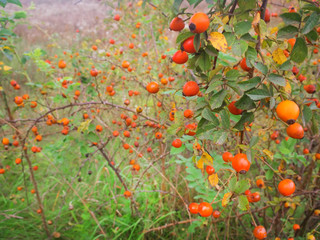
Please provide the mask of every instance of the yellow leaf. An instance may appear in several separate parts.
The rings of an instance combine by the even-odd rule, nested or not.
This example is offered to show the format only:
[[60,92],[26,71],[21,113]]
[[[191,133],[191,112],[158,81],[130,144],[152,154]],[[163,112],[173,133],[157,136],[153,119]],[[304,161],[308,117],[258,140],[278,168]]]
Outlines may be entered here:
[[89,125],[92,120],[89,119],[81,123],[77,130],[79,132],[84,132],[88,130]]
[[253,19],[252,24],[252,26],[257,34],[259,35],[260,33],[259,25],[260,19],[260,14],[261,13],[257,12]]
[[214,47],[218,50],[222,52],[225,52],[227,49],[227,43],[226,39],[222,33],[216,32],[211,32],[208,39],[210,41],[213,46]]
[[101,40],[100,39],[96,39],[96,43],[101,43]]
[[263,152],[264,153],[272,160],[273,160],[274,154],[275,153],[273,153],[267,149],[264,149]]
[[1,60],[0,63],[0,65],[3,65],[4,64]]
[[286,86],[284,88],[286,93],[291,94],[291,86],[289,82],[290,81],[286,81]]
[[204,162],[202,156],[197,163],[196,166],[196,167],[202,170],[204,167]]
[[229,16],[225,16],[222,20],[223,23],[226,24],[227,24],[229,20]]
[[230,192],[228,192],[224,194],[222,201],[222,207],[225,207],[229,202],[232,195],[232,193]]
[[12,69],[12,67],[8,66],[4,66],[3,69],[4,71],[8,71]]
[[278,32],[278,27],[275,27],[271,29],[270,34],[273,34]]
[[202,169],[204,168],[204,164],[208,165],[212,165],[213,161],[213,159],[208,153],[203,150],[202,156],[201,157],[197,163],[197,165],[196,163],[197,168]]
[[212,174],[208,177],[209,183],[210,181],[211,186],[213,186],[213,187],[217,185],[219,180],[218,176],[215,172],[214,174]]
[[282,49],[278,48],[272,53],[273,60],[278,64],[283,64],[287,59]]

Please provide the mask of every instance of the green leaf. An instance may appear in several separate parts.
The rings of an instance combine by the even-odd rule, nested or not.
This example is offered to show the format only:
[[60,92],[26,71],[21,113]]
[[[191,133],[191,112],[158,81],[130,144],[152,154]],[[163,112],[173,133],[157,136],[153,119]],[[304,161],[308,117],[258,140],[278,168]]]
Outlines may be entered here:
[[201,69],[203,71],[208,71],[211,67],[211,63],[209,55],[204,52],[202,52],[202,53],[196,62],[196,66],[197,64]]
[[312,4],[304,4],[302,8],[304,10],[308,10],[320,13],[320,8]]
[[299,23],[301,22],[301,15],[298,13],[292,13],[286,12],[288,13],[284,13],[280,15],[280,16],[285,23],[286,25]]
[[253,100],[251,100],[245,93],[235,104],[236,107],[243,110],[249,110],[255,108],[256,106]]
[[238,181],[236,185],[235,193],[239,194],[250,188],[250,184],[248,180],[249,179],[244,179],[239,181]]
[[251,22],[249,21],[243,21],[238,23],[234,26],[234,30],[236,34],[241,36],[242,35],[248,33],[251,28]]
[[216,131],[218,132],[214,132],[214,136],[213,141],[215,144],[220,145],[224,144],[226,141],[228,136],[228,132],[224,131]]
[[305,40],[302,38],[300,37],[296,39],[296,42],[293,48],[290,56],[291,60],[297,63],[302,63],[304,61],[308,54],[308,49]]
[[225,129],[229,129],[230,127],[230,122],[229,111],[228,111],[224,109],[220,112],[220,114],[222,127]]
[[294,37],[298,32],[298,28],[294,26],[290,25],[284,27],[280,29],[279,30],[277,36],[278,39],[282,38],[286,39]]
[[303,110],[302,109],[304,123],[307,124],[311,119],[313,114],[311,108],[306,105],[304,105]]
[[185,145],[183,145],[179,148],[171,147],[170,154],[173,155],[178,154],[185,151],[186,148]]
[[221,107],[223,103],[225,96],[226,98],[227,92],[227,91],[223,89],[213,95],[210,100],[210,105],[212,109],[216,109]]
[[315,115],[313,115],[311,121],[312,123],[311,128],[312,132],[314,135],[319,133],[319,129],[318,125],[319,123],[316,118]]
[[261,82],[261,78],[259,77],[256,77],[252,78],[246,81],[242,81],[238,83],[238,87],[239,86],[241,90],[246,91],[251,89],[255,87]]
[[312,42],[316,42],[318,38],[318,34],[316,30],[311,30],[308,34],[304,35],[308,38],[308,40]]
[[193,42],[196,52],[198,52],[200,48],[200,34],[196,34],[194,38]]
[[7,3],[7,0],[0,0],[0,6],[5,7]]
[[290,61],[291,60],[287,60],[287,61],[283,63],[280,67],[280,70],[287,71],[292,69],[292,65]]
[[237,180],[236,176],[232,178],[231,177],[230,183],[229,181],[228,187],[231,192],[234,192],[236,189]]
[[7,0],[8,3],[14,4],[19,6],[22,7],[22,5],[20,1],[21,0]]
[[241,56],[247,51],[248,47],[248,43],[246,41],[242,40],[239,40],[235,42],[232,46],[232,53],[237,56]]
[[238,202],[239,200],[238,207],[239,209],[243,211],[247,211],[249,208],[249,202],[247,196],[241,195],[240,197],[239,195]]
[[15,12],[14,15],[14,19],[20,19],[28,17],[27,16],[26,12],[22,11],[17,11],[19,12]]
[[176,40],[176,44],[180,44],[181,43],[185,40],[194,35],[195,34],[189,31],[185,32],[181,32],[177,37]]
[[272,73],[268,76],[269,81],[275,84],[280,86],[284,86],[286,85],[286,81],[285,80],[282,76]]
[[263,74],[266,75],[268,71],[268,70],[267,66],[266,66],[260,62],[255,62],[254,65],[255,68]]
[[252,136],[250,142],[249,147],[250,145],[250,149],[251,148],[256,145],[259,141],[259,137],[257,136]]
[[266,173],[265,177],[266,175],[266,180],[271,180],[273,178],[274,174],[274,172],[270,169],[266,172]]
[[249,46],[245,54],[246,60],[253,61],[257,59],[257,52],[254,48]]
[[210,56],[213,56],[214,57],[218,55],[218,51],[211,45],[206,45],[208,46],[204,49],[206,53]]
[[176,15],[179,11],[180,6],[183,0],[174,0],[174,2],[172,6],[173,6],[173,10],[175,14],[176,12]]
[[256,6],[256,0],[239,0],[238,3],[239,7],[241,11],[249,10],[250,8],[250,10],[255,8]]
[[254,114],[251,112],[244,112],[241,117],[239,121],[235,124],[234,128],[240,131],[242,131],[244,129],[244,125],[245,123],[250,124],[254,119]]
[[201,114],[203,118],[204,118],[210,122],[213,122],[216,126],[219,125],[219,120],[217,118],[209,108],[205,108],[202,112],[202,114]]
[[236,38],[234,34],[230,32],[224,32],[223,34],[225,37],[227,41],[228,46],[233,46],[231,45],[235,42]]
[[258,100],[264,99],[272,96],[269,92],[268,90],[264,89],[255,89],[248,92],[247,93],[247,94],[251,99],[255,101]]
[[87,135],[87,139],[88,139],[92,142],[98,142],[99,140],[99,136],[93,132],[89,132]]
[[229,70],[226,74],[226,79],[231,80],[235,80],[240,76],[240,72],[238,70],[233,69]]
[[308,19],[303,28],[301,32],[303,33],[301,34],[306,34],[308,33],[317,25],[320,18],[320,15],[318,13],[314,12],[313,12]]

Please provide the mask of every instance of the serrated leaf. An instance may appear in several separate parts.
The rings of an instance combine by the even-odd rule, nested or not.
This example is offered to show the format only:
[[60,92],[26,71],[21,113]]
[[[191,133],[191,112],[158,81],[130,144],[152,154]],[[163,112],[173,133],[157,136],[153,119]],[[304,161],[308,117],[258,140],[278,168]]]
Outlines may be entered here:
[[257,52],[254,48],[249,46],[245,54],[246,60],[253,61],[257,59]]
[[227,91],[223,89],[213,95],[210,100],[210,105],[212,109],[220,108],[222,106],[225,96],[226,98],[227,92]]
[[249,110],[255,108],[256,106],[253,100],[249,99],[251,98],[249,97],[245,94],[235,103],[235,106],[239,109],[245,110]]
[[292,65],[290,61],[291,60],[289,60],[285,61],[280,67],[280,70],[287,71],[292,69]]
[[277,85],[285,87],[284,86],[286,85],[286,81],[282,76],[272,73],[270,75],[269,73],[268,80],[271,82]]
[[230,80],[234,80],[238,78],[240,76],[240,72],[238,70],[232,69],[230,70],[226,73],[226,79]]
[[314,12],[313,12],[308,19],[303,28],[301,32],[303,33],[301,34],[306,34],[308,33],[317,25],[320,18],[320,15],[318,13]]
[[232,192],[234,192],[236,188],[237,180],[236,176],[234,177],[230,180],[230,181],[228,185],[229,190]]
[[266,67],[264,64],[263,64],[259,62],[255,62],[254,65],[255,68],[263,74],[266,75],[268,71],[267,65]]
[[243,21],[238,23],[234,26],[234,30],[236,34],[240,36],[246,33],[248,33],[251,28],[251,26],[252,26],[250,21]]
[[294,26],[290,25],[284,27],[280,29],[279,30],[277,36],[278,39],[284,38],[285,39],[291,38],[295,36],[298,32],[298,28]]
[[248,43],[246,41],[242,40],[239,40],[235,42],[232,46],[232,53],[237,56],[241,56],[247,51],[248,47]]
[[218,173],[214,173],[210,175],[209,175],[208,179],[212,187],[213,185],[213,187],[217,186],[218,182],[219,182],[219,178],[217,174]]
[[239,194],[250,188],[250,181],[249,183],[248,179],[245,179],[238,181],[236,185],[235,192],[235,193]]
[[193,42],[196,52],[198,52],[200,48],[200,42],[201,44],[200,39],[200,34],[196,34],[194,38]]
[[300,37],[296,39],[296,42],[292,50],[290,57],[291,60],[297,63],[302,63],[304,61],[308,54],[308,49],[305,40],[302,38]]
[[195,34],[189,31],[186,32],[182,32],[177,36],[176,40],[176,44],[179,44],[190,37],[194,35]]
[[266,172],[266,173],[265,177],[266,175],[266,180],[271,180],[273,178],[274,174],[274,172],[270,169]]
[[280,16],[285,23],[286,24],[288,25],[294,23],[300,23],[301,21],[301,15],[298,13],[294,13],[286,12],[288,13],[284,13],[280,15]]
[[271,95],[268,90],[264,89],[254,89],[246,93],[251,99],[255,101],[263,99],[270,97],[271,97]]
[[244,91],[247,91],[255,87],[261,82],[261,78],[259,77],[256,77],[252,78],[246,81],[242,81],[238,83],[239,88]]
[[241,195],[240,197],[239,195],[238,202],[239,200],[238,207],[239,209],[243,211],[245,211],[249,210],[250,206],[249,207],[249,202],[247,196]]
[[223,109],[220,113],[221,120],[221,124],[224,129],[229,129],[230,127],[230,122],[229,113],[228,111],[224,109],[224,111]]
[[272,53],[273,60],[278,64],[283,64],[286,60],[287,62],[287,59],[282,49],[278,48]]
[[302,111],[303,115],[304,123],[307,124],[311,119],[313,114],[311,108],[306,105],[305,104]]
[[234,128],[240,131],[242,131],[244,129],[244,125],[245,123],[250,124],[254,119],[254,114],[251,112],[244,112],[241,117],[239,121],[235,124]]
[[224,35],[218,32],[213,32],[209,35],[208,39],[211,43],[213,47],[214,47],[218,50],[222,52],[226,52],[227,48],[228,48],[226,39]]
[[223,207],[227,206],[229,202],[232,195],[232,193],[230,192],[228,192],[224,194],[222,201],[222,207]]
[[209,108],[205,108],[202,112],[202,114],[201,114],[203,118],[204,118],[210,122],[214,123],[215,125],[219,125],[219,120],[217,118]]
[[208,71],[211,67],[211,63],[209,55],[204,52],[202,52],[202,53],[199,57],[196,62],[196,66],[197,64],[201,69],[201,70],[205,72],[206,71]]

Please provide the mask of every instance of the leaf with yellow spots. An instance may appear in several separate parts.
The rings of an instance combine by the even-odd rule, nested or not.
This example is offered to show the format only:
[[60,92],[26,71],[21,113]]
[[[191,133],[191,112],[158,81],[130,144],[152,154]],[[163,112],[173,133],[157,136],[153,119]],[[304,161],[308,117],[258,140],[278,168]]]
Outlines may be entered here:
[[214,174],[209,175],[208,179],[212,187],[213,185],[213,187],[216,186],[218,184],[219,178],[217,174],[216,173],[212,173]]
[[289,94],[291,94],[291,89],[292,91],[290,83],[288,82],[290,81],[286,81],[286,86],[284,88],[285,92]]
[[211,42],[212,46],[216,48],[218,50],[222,52],[226,52],[227,48],[228,48],[227,43],[227,41],[225,37],[222,33],[217,32],[214,32],[210,33],[208,40]]
[[208,165],[212,165],[213,161],[213,159],[208,153],[203,150],[202,156],[201,157],[198,161],[196,165],[197,167],[198,168],[202,170],[204,168],[204,164]]
[[3,69],[4,71],[8,71],[12,69],[12,67],[8,66],[4,66]]
[[287,59],[282,49],[278,48],[272,53],[273,60],[278,64],[283,64],[286,60],[287,62]]
[[228,192],[224,194],[222,201],[222,207],[228,206],[227,205],[229,202],[232,195],[232,193],[230,192]]
[[273,160],[274,154],[275,153],[273,153],[267,149],[264,149],[263,152],[264,153],[272,160]]

